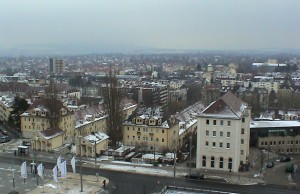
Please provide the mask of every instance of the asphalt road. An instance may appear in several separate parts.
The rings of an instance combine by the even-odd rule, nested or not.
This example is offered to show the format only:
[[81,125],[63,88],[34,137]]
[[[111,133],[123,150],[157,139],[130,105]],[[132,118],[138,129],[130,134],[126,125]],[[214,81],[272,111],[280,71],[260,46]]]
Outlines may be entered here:
[[[207,181],[188,180],[184,178],[177,178],[158,176],[143,175],[141,174],[127,173],[102,169],[98,170],[91,168],[83,167],[82,170],[83,174],[94,175],[98,172],[102,176],[106,177],[111,180],[107,187],[109,193],[114,194],[124,194],[128,193],[133,194],[148,194],[156,192],[161,191],[164,186],[169,185],[184,187],[196,188],[201,189],[219,191],[225,191],[233,193],[262,193],[266,194],[269,193],[276,194],[287,193],[296,194],[300,193],[300,190],[292,187],[275,186],[265,185],[253,185],[249,186],[235,185],[223,183]],[[14,158],[0,157],[0,165],[3,166],[8,166],[6,165],[15,166],[18,170],[23,160],[22,159]],[[8,185],[12,185],[11,179],[5,179],[6,174],[2,173],[0,175],[2,182],[8,181]],[[44,162],[45,169],[52,169],[54,164],[50,163]],[[68,166],[68,171],[71,171],[71,166]]]

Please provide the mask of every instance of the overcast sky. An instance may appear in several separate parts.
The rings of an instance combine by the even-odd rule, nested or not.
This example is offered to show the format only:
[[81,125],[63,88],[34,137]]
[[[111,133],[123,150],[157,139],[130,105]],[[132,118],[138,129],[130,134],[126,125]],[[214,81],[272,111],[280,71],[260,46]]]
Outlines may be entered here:
[[242,49],[287,48],[300,48],[300,0],[176,0],[56,0],[0,0],[0,48],[5,49],[24,47],[62,44],[107,45],[114,47],[122,46],[133,47],[167,49]]

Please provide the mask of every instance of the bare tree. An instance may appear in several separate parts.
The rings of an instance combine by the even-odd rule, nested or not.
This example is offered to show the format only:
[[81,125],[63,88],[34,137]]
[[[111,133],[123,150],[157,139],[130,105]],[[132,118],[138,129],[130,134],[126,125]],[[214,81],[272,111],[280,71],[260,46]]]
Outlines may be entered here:
[[48,86],[45,90],[45,99],[44,103],[49,112],[48,112],[47,116],[49,120],[50,129],[51,128],[57,128],[59,127],[59,123],[60,113],[62,106],[62,102],[59,100],[57,98],[58,91],[56,86],[52,79],[51,79],[49,87]]
[[101,89],[104,89],[103,94],[107,115],[107,126],[108,130],[107,133],[110,138],[111,142],[111,147],[116,148],[118,144],[123,138],[122,128],[123,118],[122,109],[121,105],[122,95],[120,89],[118,88],[118,84],[117,79],[111,68],[110,67],[109,73],[106,77],[105,82],[104,80],[105,87]]

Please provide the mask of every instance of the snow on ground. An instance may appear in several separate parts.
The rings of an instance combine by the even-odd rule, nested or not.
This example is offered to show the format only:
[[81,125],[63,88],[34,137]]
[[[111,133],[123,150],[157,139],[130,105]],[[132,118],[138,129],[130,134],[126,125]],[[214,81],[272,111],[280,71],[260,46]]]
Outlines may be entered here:
[[148,168],[142,165],[126,166],[128,165],[121,165],[117,163],[118,164],[101,164],[100,167],[101,168],[113,170],[120,171],[133,172],[137,172],[146,174],[157,175],[165,176],[165,175],[169,176],[173,175],[173,172],[168,171],[160,168],[161,167],[152,168]]
[[76,185],[70,184],[69,186],[63,185],[57,185],[50,183],[49,184],[45,184],[44,189],[46,193],[53,193],[70,194],[76,194],[81,193],[85,194],[94,193],[93,190],[94,192],[97,188],[95,186],[87,185],[83,185],[83,192],[80,192],[81,188],[80,184]]

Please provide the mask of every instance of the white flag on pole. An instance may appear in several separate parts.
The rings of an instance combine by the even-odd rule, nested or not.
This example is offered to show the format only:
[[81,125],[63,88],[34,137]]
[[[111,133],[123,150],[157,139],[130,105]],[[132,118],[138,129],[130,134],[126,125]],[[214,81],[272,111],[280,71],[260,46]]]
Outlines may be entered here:
[[71,164],[73,171],[73,173],[76,173],[76,167],[75,162],[76,164],[75,157],[74,155],[73,158],[71,160]]
[[38,165],[37,170],[39,176],[43,179],[43,164],[42,163]]
[[66,178],[67,176],[67,165],[66,161],[65,161],[61,163],[61,178]]
[[21,166],[21,174],[22,178],[27,178],[27,172],[26,161],[24,161]]
[[56,182],[58,182],[58,178],[57,165],[55,165],[55,167],[53,169],[53,180]]
[[57,159],[57,166],[59,171],[61,171],[61,157],[60,155]]

